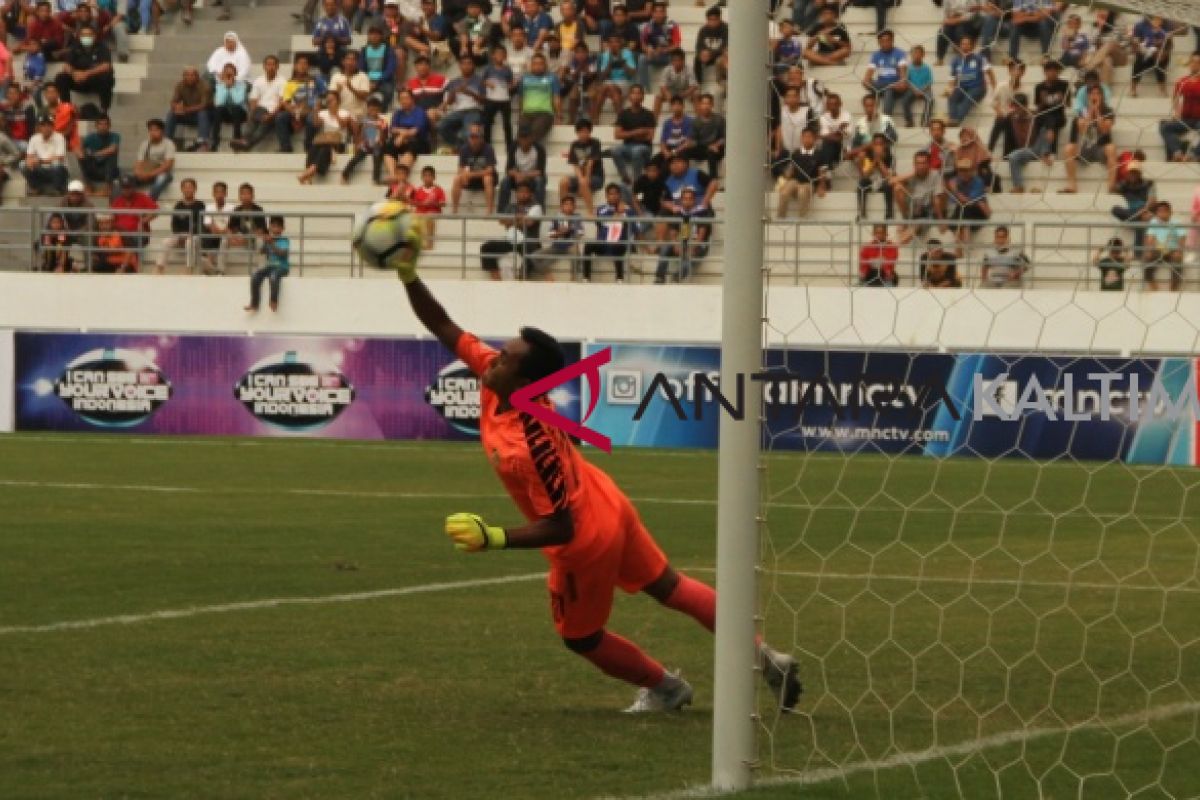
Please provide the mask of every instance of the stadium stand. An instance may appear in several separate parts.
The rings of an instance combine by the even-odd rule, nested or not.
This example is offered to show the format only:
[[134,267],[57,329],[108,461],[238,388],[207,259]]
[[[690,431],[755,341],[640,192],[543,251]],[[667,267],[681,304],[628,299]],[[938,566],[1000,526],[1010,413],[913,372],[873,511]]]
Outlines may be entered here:
[[[295,136],[296,153],[280,153],[272,132],[248,152],[231,152],[232,131],[227,123],[219,152],[186,152],[198,132],[181,126],[172,183],[160,197],[160,213],[150,227],[159,238],[171,233],[170,207],[180,199],[179,181],[187,176],[199,182],[199,198],[209,200],[214,182],[228,182],[232,199],[239,184],[250,182],[265,213],[289,215],[288,229],[298,242],[297,262],[302,276],[359,274],[346,239],[353,215],[388,190],[373,183],[370,169],[359,169],[346,186],[337,179],[350,155],[337,155],[328,176],[307,187],[296,183],[306,161],[300,133]],[[1132,245],[1133,233],[1113,218],[1112,208],[1124,203],[1111,189],[1105,167],[1085,160],[1098,157],[1095,149],[1081,151],[1076,193],[1059,193],[1069,185],[1063,157],[1075,117],[1070,113],[1052,164],[1034,157],[1024,171],[1025,192],[1015,193],[999,141],[991,150],[991,166],[1004,190],[988,192],[992,223],[1009,225],[1014,245],[1027,251],[1034,262],[1023,283],[1028,286],[1096,286],[1095,252],[1115,233]],[[321,49],[291,16],[300,10],[294,1],[266,0],[251,7],[237,7],[233,22],[218,19],[217,10],[198,7],[190,25],[174,14],[163,17],[161,36],[131,35],[128,62],[114,63],[117,81],[112,126],[122,136],[121,165],[129,170],[149,119],[164,117],[183,69],[194,64],[203,72],[228,31],[235,33],[253,61],[250,81],[262,74],[262,58],[273,53],[281,59],[280,75],[290,77],[294,59],[303,53],[328,66],[339,59],[318,57]],[[766,258],[774,282],[840,284],[858,279],[860,246],[870,240],[872,223],[883,222],[883,200],[868,192],[866,216],[856,221],[863,164],[848,158],[834,170],[828,193],[813,200],[806,216],[771,221]],[[1130,57],[1113,69],[1108,104],[1115,116],[1111,132],[1115,156],[1143,150],[1140,167],[1155,186],[1157,200],[1171,202],[1176,225],[1194,223],[1193,196],[1200,181],[1200,165],[1167,161],[1159,126],[1170,114],[1171,101],[1150,76],[1158,62]],[[852,50],[844,65],[808,65],[806,77],[820,84],[808,88],[839,95],[855,123],[862,117],[863,84],[876,49],[876,8],[845,7],[841,16]],[[444,218],[424,266],[441,277],[485,277],[477,267],[479,243],[496,236],[498,221],[483,218],[482,194],[466,192],[461,218]],[[946,116],[954,47],[943,64],[935,63],[942,11],[925,0],[910,0],[887,11],[896,46],[906,52],[921,44],[931,68],[935,119]],[[546,214],[559,209],[559,179],[574,174],[565,155],[575,137],[573,119],[558,118],[543,142],[547,155]],[[691,72],[698,36],[710,9],[694,3],[676,0],[666,9]],[[929,147],[928,130],[904,125],[901,102],[893,110],[896,139],[891,156],[895,172],[907,173],[915,155]],[[1173,51],[1163,64],[1166,92],[1188,71],[1187,56],[1194,47],[1192,31],[1181,28],[1172,37]],[[972,235],[959,249],[959,270],[964,280],[978,282],[982,255],[992,244],[991,228]],[[936,227],[900,247],[898,270],[903,284],[919,280],[918,260],[930,235],[952,241],[954,230],[938,233]],[[1037,83],[1043,79],[1042,54],[1037,37],[1021,36],[1017,52],[1028,66],[1020,89],[1033,100]],[[417,184],[422,167],[434,166],[438,184],[449,193],[458,157],[442,151],[417,157],[410,180]],[[701,283],[720,280],[723,231],[718,221],[711,248],[690,279]],[[965,119],[985,143],[995,120],[993,88]],[[14,170],[5,193],[6,202],[53,208],[60,200],[48,197],[27,198],[21,175]],[[658,257],[651,242],[632,258],[632,281],[651,281]],[[606,152],[616,144],[613,110],[606,105],[593,130]],[[5,246],[19,248],[29,237],[22,232],[42,221],[1,223]],[[724,103],[717,68],[704,69],[699,90],[715,94],[718,114]],[[1197,244],[1193,229],[1185,257],[1185,288],[1196,288]],[[1005,41],[991,47],[996,84],[1006,82]],[[459,69],[442,47],[435,47],[437,71],[453,81]],[[491,139],[501,171],[508,159],[502,125],[495,124]],[[560,281],[577,276],[579,260],[559,259],[550,271]],[[1048,56],[1072,61],[1059,26]],[[1132,62],[1149,66],[1138,97],[1132,96]],[[404,0],[387,14],[420,14],[420,2]],[[1071,7],[1082,16],[1084,34],[1093,34],[1094,13],[1086,7]],[[662,68],[652,67],[648,106],[664,78]],[[1067,66],[1064,74],[1073,95],[1084,69]],[[518,3],[494,3],[490,19],[496,23]],[[1136,17],[1124,14],[1116,23],[1118,33],[1133,33]],[[230,270],[245,271],[252,257],[248,252],[230,260]],[[357,52],[369,43],[367,34],[353,33],[350,51]],[[773,178],[763,177],[771,208],[777,201]],[[719,217],[725,198],[718,188],[711,202]],[[583,37],[593,54],[601,49],[598,35]],[[610,181],[619,173],[608,156],[603,167]],[[647,239],[663,233],[663,226],[645,225]],[[775,14],[782,21],[792,13],[785,2]],[[562,19],[558,2],[549,8],[553,21]],[[23,57],[15,57],[14,74],[22,74]],[[402,69],[414,75],[411,52]],[[957,142],[960,130],[951,127],[947,139]],[[669,104],[664,104],[658,124],[670,114]],[[811,41],[805,33],[797,33],[801,47]],[[899,226],[893,223],[888,236],[899,238]],[[612,272],[600,272],[596,280],[612,280]],[[596,235],[589,222],[584,237]]]

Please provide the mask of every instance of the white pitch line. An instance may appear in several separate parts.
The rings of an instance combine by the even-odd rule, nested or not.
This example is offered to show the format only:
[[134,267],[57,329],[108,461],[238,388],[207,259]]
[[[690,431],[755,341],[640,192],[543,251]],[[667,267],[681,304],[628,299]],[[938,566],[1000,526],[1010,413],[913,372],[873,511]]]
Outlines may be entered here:
[[[1014,587],[1028,587],[1062,589],[1085,589],[1111,591],[1120,590],[1174,593],[1200,593],[1200,587],[1190,586],[1159,586],[1143,584],[1106,583],[1086,581],[1050,581],[1030,579],[972,578],[942,576],[888,574],[864,574],[832,572],[777,570],[765,568],[761,571],[767,575],[778,575],[801,578],[867,582],[876,580],[883,581],[961,585],[976,585]],[[716,572],[714,567],[683,567],[683,572]]]
[[47,624],[0,627],[0,636],[27,633],[39,633],[94,628],[115,625],[128,625],[154,621],[178,619],[206,615],[296,605],[315,605],[357,602],[376,599],[527,582],[545,578],[545,572],[540,572],[500,577],[425,584],[363,592],[307,597],[284,597],[162,610],[144,613],[65,621]]
[[[835,781],[843,781],[858,774],[880,772],[906,767],[916,767],[930,762],[971,755],[998,748],[1015,745],[1023,745],[1042,739],[1084,732],[1122,729],[1200,712],[1200,702],[1181,702],[1156,707],[1108,719],[1097,719],[1057,728],[1033,728],[1012,730],[952,745],[898,753],[883,759],[859,761],[844,766],[823,768],[756,781],[754,787],[812,786]],[[607,800],[697,800],[707,798],[736,796],[737,793],[718,791],[710,787],[695,787],[664,793],[622,798],[607,798]]]

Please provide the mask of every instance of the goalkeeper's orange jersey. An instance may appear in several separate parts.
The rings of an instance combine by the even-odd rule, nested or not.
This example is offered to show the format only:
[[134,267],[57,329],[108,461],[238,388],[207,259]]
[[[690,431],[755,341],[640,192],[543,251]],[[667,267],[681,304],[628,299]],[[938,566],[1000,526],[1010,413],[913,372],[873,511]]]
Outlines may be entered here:
[[[495,393],[481,386],[481,410],[480,427],[482,444],[489,460],[508,493],[529,522],[566,509],[571,511],[575,538],[566,545],[544,548],[543,552],[552,560],[572,562],[584,560],[601,549],[610,538],[619,534],[631,503],[608,475],[586,460],[564,432],[515,409],[497,413],[499,399]],[[456,354],[474,374],[481,375],[499,352],[465,331],[456,345]]]

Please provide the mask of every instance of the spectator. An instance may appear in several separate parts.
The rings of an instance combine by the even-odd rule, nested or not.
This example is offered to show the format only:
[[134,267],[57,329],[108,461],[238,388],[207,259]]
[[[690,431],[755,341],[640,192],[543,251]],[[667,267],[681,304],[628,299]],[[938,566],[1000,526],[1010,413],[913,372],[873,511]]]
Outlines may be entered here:
[[790,152],[800,146],[800,135],[802,131],[812,126],[812,109],[801,104],[799,88],[789,86],[784,95],[784,102],[779,113],[779,123],[773,131],[773,143],[775,152]]
[[659,147],[659,152],[654,158],[662,165],[668,164],[675,155],[679,154],[688,159],[695,143],[694,134],[694,124],[692,118],[685,114],[683,99],[677,97],[671,99],[670,108],[671,113],[664,121],[661,127]]
[[777,206],[775,219],[780,220],[787,219],[791,200],[796,199],[798,207],[797,216],[805,217],[808,213],[813,195],[823,199],[830,187],[830,167],[816,141],[816,135],[812,127],[807,127],[802,130],[798,147],[791,150],[783,150],[776,153],[772,171],[776,179]]
[[92,268],[94,272],[108,274],[138,272],[137,251],[127,248],[124,238],[114,227],[114,216],[109,214],[97,215],[97,233],[95,239],[95,249]]
[[1167,71],[1170,65],[1171,45],[1171,35],[1165,28],[1162,16],[1146,17],[1135,25],[1132,32],[1134,57],[1130,96],[1137,97],[1139,82],[1145,74],[1152,73],[1159,86],[1161,92],[1165,97]]
[[197,138],[188,151],[208,152],[210,148],[211,124],[210,108],[212,101],[212,89],[207,82],[200,80],[199,71],[194,67],[186,67],[183,72],[182,80],[175,87],[165,122],[165,132],[167,139],[174,141],[177,125],[181,123],[195,125],[197,129]]
[[723,86],[727,78],[728,68],[729,26],[722,19],[720,6],[712,6],[707,10],[705,23],[698,29],[695,44],[694,72],[697,83],[703,82],[703,71],[705,67],[716,65],[718,72],[718,80]]
[[80,161],[80,166],[88,191],[99,188],[104,196],[108,195],[119,174],[120,135],[111,130],[111,120],[105,115],[96,120],[94,130],[84,137],[82,145],[83,156]]
[[110,208],[114,211],[113,224],[115,231],[121,234],[124,246],[133,257],[132,263],[136,272],[136,264],[140,263],[142,253],[149,243],[151,225],[156,216],[158,205],[154,198],[140,190],[137,180],[131,175],[124,175],[120,181],[120,192],[110,200]]
[[693,135],[694,145],[687,154],[689,159],[705,161],[709,175],[715,178],[719,175],[720,165],[725,156],[726,122],[723,116],[713,112],[714,98],[712,94],[706,93],[701,95],[697,104],[697,115],[693,121]]
[[620,37],[614,33],[607,39],[607,48],[600,55],[597,63],[599,87],[595,94],[591,115],[591,119],[598,121],[606,100],[610,101],[615,113],[620,116],[626,92],[632,93],[631,85],[637,69],[637,57],[632,51],[625,47]]
[[[1180,78],[1175,84],[1172,98],[1171,117],[1160,122],[1159,129],[1165,146],[1167,162],[1200,161],[1200,52],[1192,54],[1188,62],[1188,74]],[[1190,156],[1181,137],[1189,131],[1196,133]]]
[[572,195],[582,195],[588,216],[594,215],[593,195],[604,183],[605,176],[601,145],[592,135],[593,127],[589,120],[583,119],[575,124],[576,138],[565,155],[573,173],[561,179],[559,185],[559,196]]
[[526,34],[524,28],[514,28],[511,34],[508,52],[508,62],[513,72],[514,83],[519,83],[520,79],[528,72],[535,51],[527,45]]
[[991,166],[992,154],[980,141],[977,133],[974,128],[964,126],[961,130],[959,144],[955,151],[955,164],[960,164],[965,160],[970,162],[972,171],[981,179],[989,191],[997,191],[996,187],[998,180],[994,174]]
[[255,190],[252,184],[242,183],[238,190],[239,203],[230,213],[225,244],[227,249],[219,256],[218,270],[222,275],[226,272],[228,252],[241,249],[247,256],[248,270],[253,271],[255,246],[256,237],[260,237],[268,231],[264,209],[255,202]]
[[161,120],[153,119],[147,122],[148,138],[141,143],[132,172],[127,177],[132,178],[136,186],[150,185],[149,194],[155,200],[169,186],[173,177],[172,172],[174,165],[176,153],[175,143],[165,136],[165,126]]
[[804,58],[811,64],[819,66],[840,66],[845,64],[851,52],[850,37],[845,27],[841,25],[832,6],[824,6],[819,13],[819,22],[809,33]]
[[988,140],[988,149],[994,149],[997,143],[1003,142],[1002,155],[1007,156],[1017,148],[1010,121],[1015,111],[1015,97],[1023,88],[1021,83],[1025,73],[1025,64],[1019,60],[1012,60],[1007,65],[1008,79],[997,86],[994,92],[992,101],[994,116],[994,120]]
[[383,104],[386,98],[390,99],[395,93],[395,84],[372,82],[367,73],[360,70],[358,56],[348,52],[342,58],[341,71],[335,74],[328,84],[328,91],[338,93],[340,106],[356,120],[365,115],[368,98],[374,94]]
[[804,37],[799,31],[791,18],[785,18],[779,22],[780,34],[772,49],[772,62],[773,70],[776,74],[785,72],[789,68],[795,66],[803,66],[805,43]]
[[957,272],[957,259],[953,253],[943,249],[939,240],[935,239],[929,239],[927,252],[922,255],[919,261],[919,269],[922,288],[960,288],[962,284]]
[[1110,89],[1100,83],[1099,74],[1093,70],[1082,73],[1082,84],[1076,89],[1071,109],[1077,117],[1085,114],[1088,104],[1088,95],[1092,89],[1099,89],[1104,106],[1112,106],[1112,94]]
[[457,148],[466,144],[463,134],[474,127],[481,119],[485,94],[482,79],[475,71],[475,62],[471,57],[463,56],[460,60],[460,76],[447,83],[442,115],[437,124],[437,133],[443,148]]
[[955,174],[944,181],[948,205],[946,218],[955,222],[957,240],[961,246],[969,239],[978,227],[970,223],[985,222],[991,217],[991,210],[987,195],[987,184],[975,171],[972,160],[964,159],[957,162]]
[[26,149],[29,140],[36,130],[37,116],[35,106],[19,85],[14,82],[7,86],[4,93],[4,99],[0,106],[4,121],[3,133],[7,134],[22,152]]
[[[226,250],[228,246],[228,227],[233,207],[227,200],[227,184],[222,181],[215,181],[212,187],[212,199],[206,203],[201,229],[205,235],[200,238],[199,245],[203,271],[205,275],[223,274]],[[213,262],[212,251],[217,251],[221,269]]]
[[449,42],[452,33],[450,25],[445,16],[437,12],[436,0],[421,0],[421,19],[408,26],[405,43],[408,50],[419,57],[424,56],[443,65],[448,65],[451,60],[451,52]]
[[320,46],[326,39],[331,38],[342,48],[350,47],[352,39],[352,30],[350,22],[342,13],[338,0],[323,0],[323,5],[324,16],[317,21],[312,29],[312,46]]
[[241,141],[244,124],[247,120],[248,116],[247,102],[249,93],[249,86],[237,77],[236,68],[233,64],[227,64],[215,88],[213,106],[212,146],[214,150],[219,149],[222,127],[226,122],[233,126],[233,141]]
[[650,162],[643,173],[635,181],[631,192],[633,209],[639,217],[660,217],[663,213],[662,204],[666,194],[666,186],[665,177],[656,162]]
[[1087,110],[1075,120],[1070,141],[1066,146],[1064,155],[1067,185],[1059,190],[1060,193],[1076,193],[1078,189],[1077,175],[1080,159],[1086,164],[1103,163],[1108,171],[1108,183],[1112,182],[1116,169],[1116,150],[1111,138],[1114,121],[1113,111],[1105,104],[1101,88],[1095,85],[1089,93]]
[[1106,247],[1099,250],[1093,258],[1093,262],[1100,272],[1100,291],[1125,291],[1125,275],[1129,262],[1123,242],[1119,237],[1113,237],[1107,243]]
[[982,53],[991,61],[992,57],[992,47],[997,44],[999,39],[1011,36],[1011,16],[1013,0],[984,0],[979,7],[981,22],[980,40]]
[[[907,107],[907,97],[909,93],[907,56],[904,51],[894,46],[894,36],[891,30],[882,30],[877,36],[880,48],[872,54],[862,82],[867,89],[875,93],[877,99],[881,97],[883,113],[889,116],[893,113],[897,99],[904,99]],[[910,115],[908,121],[910,128],[912,123]]]
[[416,104],[413,94],[408,90],[401,90],[398,95],[398,107],[392,114],[386,139],[383,149],[383,158],[389,182],[394,178],[397,162],[411,168],[417,157],[431,152],[430,129],[430,122],[425,110]]
[[[607,41],[609,37],[616,34],[624,46],[637,54],[641,51],[641,27],[650,21],[649,15],[643,19],[635,19],[629,14],[628,5],[616,5],[612,10],[612,16],[611,23],[607,30],[601,32],[602,40]],[[652,8],[646,7],[643,13],[652,14]],[[631,74],[631,82],[634,76]]]
[[531,71],[521,79],[519,92],[521,112],[519,126],[530,131],[535,141],[541,143],[553,128],[556,119],[561,116],[560,86],[556,75],[548,70],[546,57],[539,53],[534,55],[531,64]]
[[994,91],[995,87],[994,73],[986,57],[982,54],[974,51],[974,40],[970,36],[961,38],[960,53],[952,60],[950,85],[946,92],[949,118],[949,123],[952,127],[960,124],[985,99],[989,85]]
[[404,68],[399,62],[395,50],[387,43],[383,41],[383,28],[374,24],[367,33],[368,39],[358,57],[353,73],[343,79],[361,103],[372,93],[379,95],[386,107],[390,104],[398,86],[403,84]]
[[[943,217],[944,201],[941,174],[932,168],[929,153],[920,150],[913,157],[913,172],[896,176],[891,179],[895,195],[905,219],[916,221],[939,219]],[[900,244],[908,244],[918,235],[923,235],[926,227],[918,225],[905,225],[900,228],[899,238]]]
[[1043,67],[1045,79],[1035,86],[1034,103],[1035,101],[1033,128],[1031,134],[1035,149],[1044,154],[1043,158],[1048,165],[1053,162],[1053,157],[1057,152],[1061,129],[1066,125],[1066,109],[1069,93],[1069,84],[1060,78],[1062,65],[1055,61],[1048,61]]
[[44,103],[42,115],[50,117],[53,121],[56,132],[62,134],[67,144],[68,152],[79,154],[81,143],[78,122],[78,113],[73,105],[60,99],[56,85],[50,84],[42,88],[42,95]]
[[515,187],[521,183],[529,183],[533,190],[534,199],[544,208],[546,188],[546,151],[542,144],[536,141],[531,131],[522,126],[518,131],[517,146],[508,151],[504,178],[500,181],[499,198],[499,208],[507,208]]
[[559,69],[560,95],[567,108],[567,122],[573,124],[582,118],[587,118],[590,113],[595,83],[597,76],[596,63],[583,41],[575,45],[570,60]]
[[892,180],[895,176],[895,161],[891,149],[891,143],[885,135],[881,133],[873,136],[870,147],[856,160],[858,176],[858,215],[856,219],[861,220],[867,217],[867,199],[870,192],[875,191],[883,194],[885,201],[885,218],[891,220],[894,215],[893,188]]
[[860,248],[859,275],[859,285],[866,287],[894,287],[898,285],[897,264],[899,256],[898,248],[888,237],[888,229],[886,225],[873,225],[872,230],[872,239]]
[[916,44],[911,50],[911,61],[907,67],[908,92],[904,95],[903,112],[907,127],[912,127],[914,123],[912,108],[917,101],[923,101],[923,109],[921,119],[921,127],[928,127],[935,105],[932,86],[933,78],[932,68],[925,61],[925,48]]
[[311,65],[326,81],[330,80],[335,72],[340,69],[342,61],[348,49],[339,44],[334,37],[328,35],[318,46],[318,50],[313,56]]
[[[282,109],[284,92],[287,83],[278,73],[279,61],[276,56],[272,55],[265,58],[263,64],[264,74],[255,79],[249,93],[248,102],[249,131],[245,139],[236,136],[231,142],[231,148],[236,152],[244,152],[254,147],[272,130],[277,130],[276,121]],[[279,148],[284,151],[284,143],[281,137]],[[290,128],[286,140],[290,147]]]
[[672,205],[672,216],[680,221],[669,224],[667,240],[659,249],[659,259],[655,276],[655,284],[665,284],[671,261],[678,261],[678,270],[671,278],[677,282],[683,282],[688,280],[696,265],[706,257],[710,246],[712,227],[711,220],[714,215],[709,205],[698,202],[698,194],[695,188],[689,185],[682,189],[678,202]]
[[65,30],[61,22],[53,16],[51,3],[46,0],[41,0],[35,6],[33,16],[26,22],[25,41],[18,47],[18,51],[30,54],[40,54],[45,61],[57,60],[66,45]]
[[423,250],[428,251],[434,247],[436,232],[436,216],[441,214],[446,202],[446,197],[444,191],[436,182],[436,171],[434,167],[426,165],[421,172],[421,185],[414,188],[412,198],[416,212],[421,218],[423,225]]
[[273,312],[278,310],[279,299],[282,279],[290,272],[290,241],[284,234],[285,222],[283,216],[272,216],[269,221],[268,233],[259,235],[262,241],[261,251],[265,257],[264,266],[254,272],[251,278],[251,288],[250,303],[244,308],[248,312],[256,312],[260,306],[262,282],[269,281],[269,307]]
[[842,109],[840,96],[830,92],[825,98],[825,111],[820,115],[818,129],[821,145],[823,161],[832,169],[842,162],[846,150],[852,141],[853,125],[849,112]]
[[1020,248],[1012,246],[1010,242],[1010,233],[1008,227],[1001,225],[994,230],[994,246],[985,252],[982,261],[982,285],[994,288],[1018,288],[1022,286],[1024,277],[1030,269],[1030,261]]
[[483,12],[483,7],[479,0],[470,0],[467,5],[466,15],[453,25],[456,36],[452,41],[452,48],[461,65],[463,59],[470,58],[476,66],[485,63],[491,38],[492,22]]
[[65,227],[65,221],[62,215],[56,213],[50,215],[47,221],[47,228],[39,238],[37,247],[40,257],[40,270],[44,272],[63,273],[77,271],[70,244],[71,238]]
[[696,101],[696,96],[699,91],[699,86],[693,72],[686,67],[685,54],[680,48],[671,53],[670,64],[663,70],[659,91],[656,93],[652,111],[657,118],[660,114],[662,106],[673,98],[678,97],[686,101]]
[[651,111],[643,106],[644,92],[642,86],[636,84],[629,89],[629,105],[618,114],[614,135],[620,143],[612,151],[612,156],[618,172],[627,185],[631,185],[650,159],[653,139],[657,128],[657,122]]
[[[1082,65],[1084,69],[1098,71],[1105,86],[1111,86],[1114,66],[1123,66],[1128,63],[1130,42],[1126,35],[1099,21],[1099,19],[1093,24],[1090,53]],[[1097,17],[1109,13],[1104,11],[1097,11]]]
[[98,41],[95,28],[88,26],[81,29],[78,40],[72,44],[66,55],[64,69],[55,77],[55,85],[64,102],[70,102],[72,89],[99,95],[101,111],[106,113],[111,106],[115,80],[111,54],[106,46]]
[[856,123],[848,155],[854,158],[860,156],[869,149],[876,134],[883,134],[892,145],[897,141],[898,135],[892,120],[888,115],[878,113],[876,99],[873,94],[868,94],[863,97],[862,103],[864,114]]
[[946,138],[946,123],[940,119],[935,119],[930,122],[929,129],[930,139],[923,149],[929,154],[931,167],[939,173],[952,171],[954,144]]
[[1091,42],[1087,34],[1082,31],[1082,20],[1078,14],[1072,13],[1067,18],[1061,34],[1061,53],[1057,59],[1066,66],[1082,70],[1084,64],[1091,49]]
[[[492,280],[502,280],[500,257],[511,253],[521,256],[522,267],[515,277],[522,278],[529,272],[529,257],[539,250],[540,226],[544,212],[533,196],[533,186],[527,182],[516,185],[514,204],[502,210],[501,225],[506,229],[504,239],[487,240],[482,244],[480,252],[482,270],[487,272]],[[509,268],[503,273],[510,274]]]
[[623,283],[625,276],[625,263],[631,251],[635,212],[626,205],[621,188],[618,184],[609,184],[605,189],[605,203],[597,210],[596,239],[584,245],[583,256],[581,263],[581,280],[586,283],[591,281],[593,259],[599,257],[614,261],[616,282]]
[[1060,14],[1058,0],[1014,0],[1011,18],[1011,30],[1009,38],[1009,59],[1017,59],[1021,38],[1026,37],[1038,39],[1042,56],[1046,56],[1052,43]]
[[410,168],[406,165],[400,164],[396,166],[394,177],[387,185],[387,189],[385,193],[385,200],[397,200],[410,203],[417,188],[410,182]]
[[68,176],[66,165],[66,142],[62,135],[54,130],[53,122],[49,117],[43,117],[38,122],[36,134],[30,139],[24,166],[22,170],[31,196],[45,194],[48,189],[59,195],[65,193]]
[[559,5],[560,20],[554,28],[564,51],[573,52],[577,45],[584,42],[585,34],[584,25],[579,18],[577,9],[573,0],[562,0]]
[[443,104],[446,82],[445,76],[431,71],[431,60],[424,56],[418,56],[414,63],[416,76],[408,81],[407,88],[412,94],[415,104],[426,112],[431,135],[441,117],[441,108]]
[[492,145],[484,141],[482,126],[477,123],[470,125],[467,143],[463,145],[459,152],[459,168],[452,185],[451,194],[453,214],[458,213],[463,190],[484,191],[487,213],[492,214],[495,210],[494,194],[496,183],[496,167],[497,161]]
[[311,185],[316,177],[324,177],[332,164],[335,152],[342,152],[346,139],[351,130],[352,116],[347,110],[341,108],[337,93],[331,90],[326,96],[325,107],[314,113],[311,123],[316,130],[312,143],[306,155],[305,169],[297,178],[301,185]]
[[969,37],[973,39],[980,34],[983,20],[978,12],[981,6],[976,0],[945,0],[942,4],[943,18],[936,44],[937,65],[942,66],[951,47],[959,45],[964,37]]
[[512,116],[512,92],[517,84],[512,70],[507,63],[507,49],[502,45],[496,45],[491,52],[491,61],[483,71],[482,76],[485,92],[483,123],[485,139],[491,142],[494,121],[497,115],[500,116],[506,149],[511,149],[513,141]]
[[[368,101],[366,114],[354,123],[354,145],[353,154],[343,169],[341,181],[343,185],[348,184],[353,173],[359,164],[369,156],[372,161],[372,181],[376,184],[381,183],[383,163],[383,143],[387,140],[389,127],[388,120],[382,116],[382,100],[376,96],[371,96]],[[395,171],[394,165],[390,173]]]
[[1145,241],[1143,249],[1144,277],[1148,289],[1154,291],[1163,288],[1158,279],[1158,269],[1165,266],[1169,271],[1169,290],[1180,291],[1182,284],[1182,271],[1184,236],[1182,228],[1171,222],[1172,207],[1168,201],[1159,201],[1153,208],[1153,216],[1145,232]]
[[530,261],[530,268],[537,266],[543,273],[546,280],[554,280],[549,266],[556,260],[566,257],[572,261],[571,269],[573,273],[575,257],[578,253],[578,243],[583,234],[583,224],[576,211],[576,198],[571,195],[564,195],[560,201],[560,215],[546,221],[547,229],[542,232],[542,241],[544,245]]
[[249,76],[253,68],[253,61],[250,55],[240,40],[237,33],[233,31],[228,31],[224,34],[222,46],[215,49],[208,60],[206,66],[206,78],[208,82],[213,83],[218,79],[227,63],[233,63],[239,76]]
[[199,240],[202,229],[202,222],[206,209],[205,203],[196,198],[197,184],[193,178],[184,178],[180,184],[182,199],[176,202],[170,221],[171,235],[163,240],[161,249],[156,262],[156,273],[163,274],[170,256],[174,251],[182,250],[190,272],[192,268],[192,259],[195,253],[195,245]]
[[1143,173],[1143,164],[1139,161],[1131,161],[1126,165],[1124,178],[1118,177],[1116,183],[1110,186],[1110,192],[1120,194],[1125,202],[1125,206],[1113,206],[1110,213],[1120,221],[1134,226],[1134,257],[1141,257],[1145,235],[1145,228],[1138,224],[1151,221],[1157,200],[1153,182],[1145,179]]
[[667,17],[668,3],[663,0],[654,0],[651,19],[640,26],[640,56],[638,60],[637,71],[638,82],[642,87],[651,86],[650,67],[660,67],[668,65],[671,51],[682,47],[681,31],[678,25]]
[[720,184],[706,173],[690,166],[688,159],[683,154],[677,154],[670,159],[665,179],[666,193],[663,204],[667,211],[673,213],[677,211],[681,200],[683,190],[690,187],[695,190],[703,205],[710,206]]
[[[512,14],[506,24],[511,27],[523,27],[527,40],[534,51],[540,51],[545,47],[547,38],[554,30],[554,23],[549,14],[542,10],[539,0],[522,0],[519,9]],[[509,34],[510,29],[504,29],[505,36]]]

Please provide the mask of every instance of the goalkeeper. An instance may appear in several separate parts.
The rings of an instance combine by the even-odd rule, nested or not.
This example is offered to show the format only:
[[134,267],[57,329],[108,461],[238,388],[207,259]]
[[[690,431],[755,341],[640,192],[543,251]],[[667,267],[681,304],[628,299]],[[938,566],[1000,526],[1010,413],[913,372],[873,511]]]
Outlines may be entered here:
[[[678,710],[692,701],[693,689],[679,674],[670,672],[627,639],[606,630],[616,586],[629,593],[643,591],[663,605],[691,616],[710,631],[715,628],[716,594],[711,587],[674,570],[642,522],[632,503],[605,472],[584,459],[565,433],[511,407],[511,393],[564,367],[564,359],[556,339],[538,329],[525,327],[498,352],[455,324],[415,272],[419,239],[412,237],[413,246],[398,270],[412,308],[420,322],[476,374],[481,382],[481,437],[484,451],[508,493],[528,522],[507,528],[488,524],[476,514],[458,513],[447,517],[445,531],[460,551],[540,548],[550,564],[548,581],[553,621],[566,646],[608,675],[641,688],[629,712]],[[764,677],[783,709],[793,709],[801,692],[795,659],[759,643],[759,658]]]

